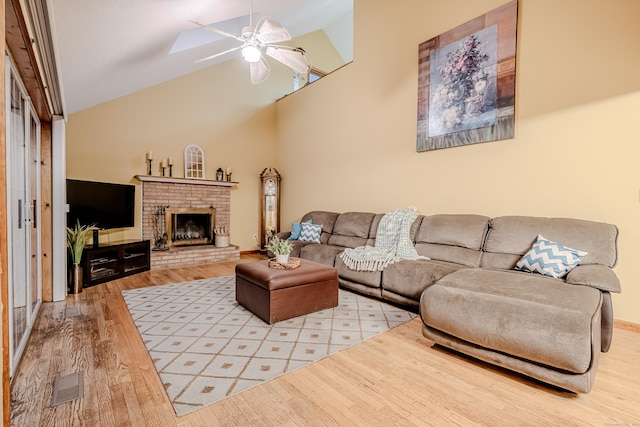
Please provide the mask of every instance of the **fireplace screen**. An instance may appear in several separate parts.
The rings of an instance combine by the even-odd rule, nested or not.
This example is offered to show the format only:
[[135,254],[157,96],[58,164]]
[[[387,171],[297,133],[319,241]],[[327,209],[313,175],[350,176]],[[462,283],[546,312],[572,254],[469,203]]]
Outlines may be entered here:
[[166,228],[169,246],[205,245],[212,243],[212,231],[215,225],[215,209],[174,209],[168,208],[166,211]]

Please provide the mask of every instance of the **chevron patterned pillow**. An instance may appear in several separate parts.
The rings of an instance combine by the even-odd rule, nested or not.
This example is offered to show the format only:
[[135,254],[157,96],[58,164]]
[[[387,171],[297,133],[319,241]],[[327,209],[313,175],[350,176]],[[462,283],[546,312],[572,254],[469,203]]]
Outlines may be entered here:
[[564,246],[559,243],[551,241],[538,234],[537,240],[533,247],[517,262],[515,269],[532,273],[537,273],[556,278],[562,278],[580,263],[580,258],[586,256],[586,252],[581,251]]
[[322,228],[322,224],[301,223],[302,227],[298,241],[305,241],[315,243],[321,243],[320,236]]
[[[297,240],[299,239],[302,228],[302,227],[301,223],[297,222],[293,222],[292,225],[292,229],[289,236],[288,240]],[[311,224],[312,220],[311,219],[307,221],[305,222]]]

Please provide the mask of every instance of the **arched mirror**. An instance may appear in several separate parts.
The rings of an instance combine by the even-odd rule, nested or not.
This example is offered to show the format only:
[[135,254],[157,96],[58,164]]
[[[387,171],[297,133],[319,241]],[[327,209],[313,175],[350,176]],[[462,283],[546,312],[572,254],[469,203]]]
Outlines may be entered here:
[[205,179],[205,172],[204,153],[201,147],[192,144],[186,147],[184,151],[184,168],[185,178]]

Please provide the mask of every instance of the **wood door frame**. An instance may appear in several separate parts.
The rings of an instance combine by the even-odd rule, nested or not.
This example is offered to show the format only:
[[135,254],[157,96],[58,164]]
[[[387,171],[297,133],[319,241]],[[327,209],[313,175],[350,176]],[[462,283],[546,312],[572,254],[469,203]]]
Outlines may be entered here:
[[[37,71],[38,67],[27,29],[23,11],[19,0],[8,0],[0,4],[0,20],[3,30],[0,36],[0,48],[4,54],[8,49],[12,54],[17,71],[25,86],[41,125],[41,188],[48,190],[42,194],[41,216],[42,252],[43,301],[50,301],[52,297],[52,259],[51,187],[52,183],[51,168],[51,123],[53,115],[49,108],[44,88],[46,84],[42,81]],[[0,321],[2,336],[2,357],[1,361],[2,379],[1,397],[2,401],[1,417],[4,425],[10,425],[10,376],[8,318],[8,277],[3,271],[8,264],[7,252],[9,247],[7,239],[7,187],[6,174],[0,174],[0,302],[2,302],[2,315]],[[6,110],[5,67],[1,66],[0,79],[3,83],[0,87],[0,154],[0,170],[6,170],[7,163],[6,154]]]
[[[7,184],[6,173],[0,173],[0,301],[2,305],[2,315],[0,321],[2,336],[2,357],[0,362],[2,369],[2,386],[1,390],[2,406],[2,415],[3,425],[8,426],[10,422],[10,376],[8,314],[7,304],[8,300],[8,279],[4,271],[8,263],[8,241],[6,236],[8,232],[7,215]],[[6,104],[5,69],[4,64],[0,69],[0,115],[0,170],[6,171],[7,162],[6,155]],[[5,1],[0,6],[0,20],[5,26]],[[0,37],[0,46],[4,52],[6,48],[5,30]]]

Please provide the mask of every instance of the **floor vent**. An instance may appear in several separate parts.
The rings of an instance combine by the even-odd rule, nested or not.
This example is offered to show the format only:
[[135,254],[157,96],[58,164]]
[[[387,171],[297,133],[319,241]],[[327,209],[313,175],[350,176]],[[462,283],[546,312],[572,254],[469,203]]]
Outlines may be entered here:
[[66,308],[65,313],[65,317],[71,317],[78,316],[81,314],[80,311],[80,306],[74,306],[72,307]]
[[55,379],[53,390],[52,406],[56,406],[66,402],[82,398],[84,393],[84,387],[83,372],[77,372],[72,374],[71,374]]

